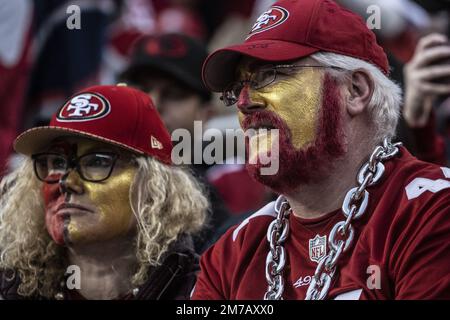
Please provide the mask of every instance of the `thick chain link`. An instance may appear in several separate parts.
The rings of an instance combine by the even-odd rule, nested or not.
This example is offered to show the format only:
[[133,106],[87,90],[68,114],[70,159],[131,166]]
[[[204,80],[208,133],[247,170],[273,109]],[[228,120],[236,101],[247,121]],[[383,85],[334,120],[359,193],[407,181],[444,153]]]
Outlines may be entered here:
[[[336,272],[339,259],[353,244],[355,233],[352,222],[362,217],[366,211],[369,199],[369,194],[366,188],[375,185],[380,179],[385,171],[384,162],[394,157],[399,151],[400,142],[393,144],[386,138],[381,146],[376,147],[367,161],[358,172],[357,179],[358,186],[353,188],[348,191],[343,202],[342,211],[346,219],[335,224],[328,237],[328,254],[322,258],[319,262],[307,291],[305,300],[321,300],[325,299],[331,286],[333,278]],[[270,249],[266,261],[266,279],[268,283],[268,289],[264,296],[264,300],[281,300],[284,290],[284,283],[283,272],[286,262],[286,252],[283,246],[289,232],[289,216],[292,210],[285,196],[280,196],[275,203],[275,210],[278,216],[270,225],[267,232],[267,239],[270,245]]]
[[271,222],[267,231],[267,240],[269,241],[270,249],[266,259],[266,279],[268,283],[268,289],[264,297],[264,300],[278,300],[282,299],[282,294],[284,290],[284,284],[283,271],[286,261],[286,253],[283,244],[287,237],[289,230],[289,222],[288,218],[291,212],[290,206],[286,198],[280,196],[276,201],[275,206],[275,210],[277,214],[277,218]]

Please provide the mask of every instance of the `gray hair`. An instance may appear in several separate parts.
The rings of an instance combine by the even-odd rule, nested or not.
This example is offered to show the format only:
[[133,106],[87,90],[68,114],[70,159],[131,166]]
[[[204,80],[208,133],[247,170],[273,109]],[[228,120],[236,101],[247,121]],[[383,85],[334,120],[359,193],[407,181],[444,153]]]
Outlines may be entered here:
[[381,70],[372,64],[362,60],[344,55],[326,52],[319,52],[311,55],[312,58],[324,65],[337,67],[349,70],[364,69],[368,71],[374,80],[374,90],[373,95],[368,107],[372,117],[376,129],[375,142],[380,142],[386,137],[390,138],[394,137],[400,113],[400,108],[402,101],[402,91],[399,85],[394,82],[382,73]]

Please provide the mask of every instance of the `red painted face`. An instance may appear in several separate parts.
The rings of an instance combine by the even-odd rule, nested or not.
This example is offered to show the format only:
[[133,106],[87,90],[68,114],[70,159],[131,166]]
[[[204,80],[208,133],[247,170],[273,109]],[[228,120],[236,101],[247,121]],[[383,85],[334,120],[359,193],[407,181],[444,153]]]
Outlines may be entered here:
[[65,243],[64,236],[65,222],[66,220],[66,225],[70,219],[68,216],[58,215],[57,212],[57,208],[65,202],[64,196],[61,192],[59,184],[50,184],[44,183],[42,188],[45,208],[45,220],[48,232],[52,238],[57,244],[62,245]]
[[[45,218],[47,229],[50,235],[57,244],[62,245],[64,244],[64,230],[69,220],[69,217],[57,214],[58,206],[62,205],[65,201],[65,197],[62,193],[59,183],[51,184],[44,183],[42,186],[42,190],[45,208]],[[74,151],[70,145],[64,142],[58,141],[53,144],[52,148],[58,149],[61,153],[68,154]],[[62,175],[60,174],[55,174],[50,177],[60,180]]]

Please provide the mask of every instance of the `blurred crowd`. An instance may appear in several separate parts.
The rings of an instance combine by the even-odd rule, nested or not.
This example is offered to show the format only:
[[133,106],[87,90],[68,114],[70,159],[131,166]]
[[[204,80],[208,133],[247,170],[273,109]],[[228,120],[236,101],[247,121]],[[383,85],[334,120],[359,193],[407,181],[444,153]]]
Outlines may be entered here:
[[[181,128],[194,132],[193,121],[202,121],[204,128],[235,129],[239,127],[237,117],[203,86],[200,74],[203,61],[211,50],[242,41],[257,16],[275,1],[267,0],[83,0],[73,1],[51,0],[0,0],[0,91],[2,115],[0,119],[0,176],[14,166],[16,156],[12,151],[12,142],[19,132],[30,127],[48,123],[50,117],[70,95],[82,88],[97,84],[110,84],[125,82],[150,94],[170,131]],[[450,41],[450,1],[440,0],[338,0],[340,4],[368,19],[375,13],[366,9],[375,4],[379,8],[380,28],[374,30],[380,43],[388,53],[392,70],[390,76],[404,87],[403,117],[398,128],[398,138],[419,159],[443,165],[450,163]],[[209,241],[196,243],[200,252],[224,230],[274,198],[274,194],[248,176],[243,165],[229,160],[229,164],[197,164],[190,166],[195,175],[208,186],[212,204],[210,226],[204,237]],[[66,23],[73,13],[67,10],[70,5],[77,5],[81,9],[80,28],[70,29]]]

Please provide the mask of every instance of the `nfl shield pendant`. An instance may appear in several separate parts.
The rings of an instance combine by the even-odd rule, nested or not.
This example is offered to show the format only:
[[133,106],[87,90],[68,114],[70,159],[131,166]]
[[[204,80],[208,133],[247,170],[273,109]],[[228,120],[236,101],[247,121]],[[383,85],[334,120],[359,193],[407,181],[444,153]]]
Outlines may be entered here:
[[314,238],[309,240],[309,254],[310,260],[318,263],[320,259],[326,255],[326,243],[327,243],[326,239],[326,235],[324,236],[320,236],[317,234]]

